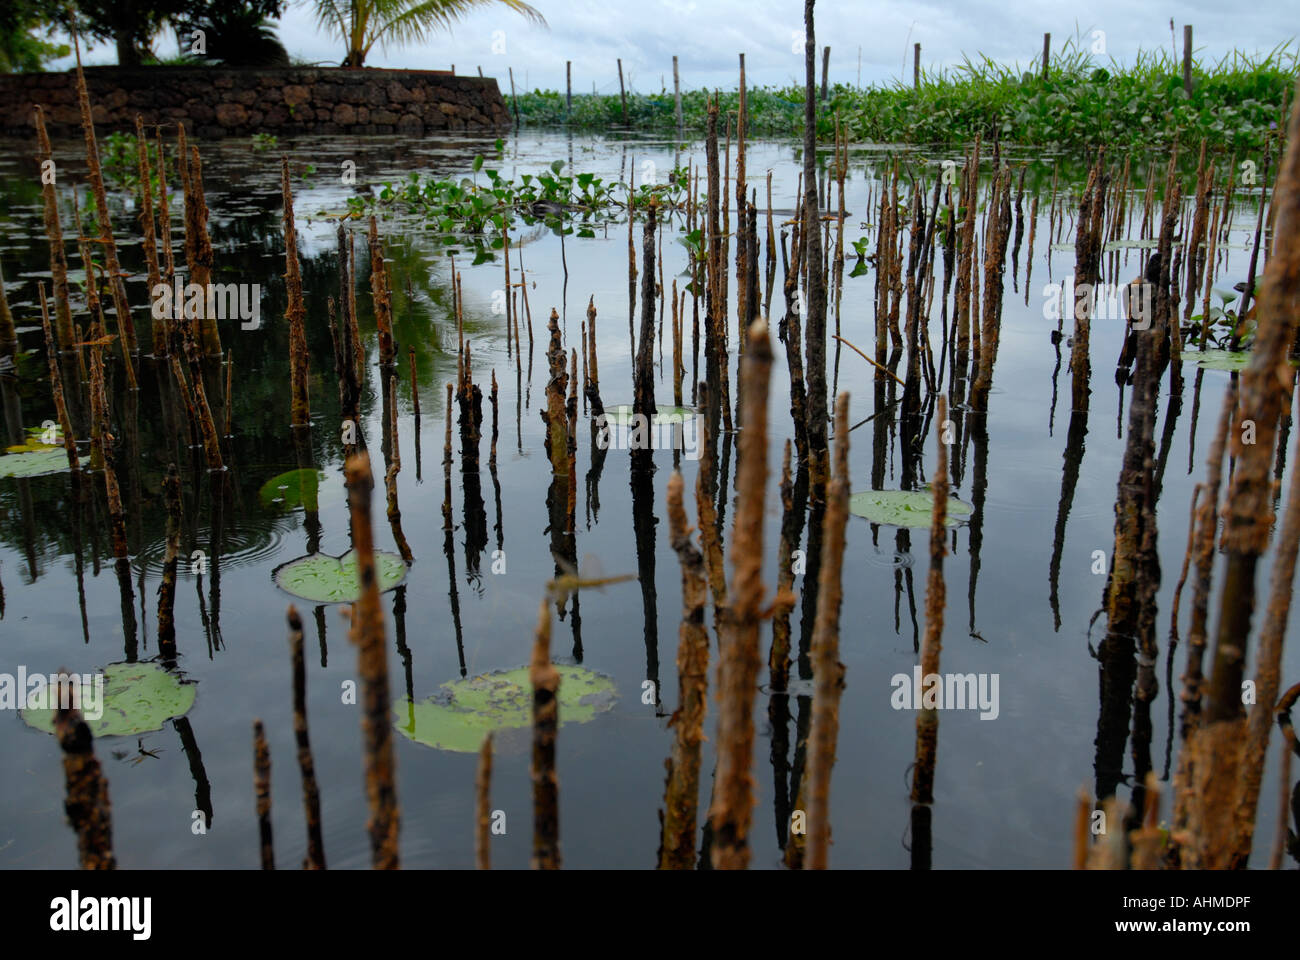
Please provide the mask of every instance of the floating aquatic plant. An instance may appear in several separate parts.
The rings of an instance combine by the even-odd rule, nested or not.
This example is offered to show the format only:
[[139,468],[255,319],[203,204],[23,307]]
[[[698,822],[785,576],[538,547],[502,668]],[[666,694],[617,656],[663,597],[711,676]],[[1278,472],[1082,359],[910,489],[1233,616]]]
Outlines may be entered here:
[[[1188,350],[1182,352],[1181,357],[1183,361],[1192,363],[1204,369],[1219,370],[1237,372],[1245,370],[1249,363],[1252,355],[1250,351],[1231,351],[1224,349],[1208,349],[1204,351]],[[1296,362],[1293,358],[1290,362],[1295,366]]]
[[0,478],[28,478],[65,471],[69,469],[67,455],[62,447],[30,441],[24,444],[7,447],[5,456],[0,456]]
[[[883,490],[852,493],[849,499],[849,513],[877,523],[907,527],[927,527],[931,524],[932,512],[932,493],[927,489],[914,491]],[[954,497],[948,503],[947,526],[956,526],[960,518],[972,513],[971,505]]]
[[[321,553],[311,554],[280,565],[271,573],[277,586],[300,599],[316,603],[353,603],[360,593],[355,551],[349,551],[340,558]],[[401,584],[406,577],[407,566],[399,555],[383,551],[375,551],[376,575],[380,592],[385,592]]]
[[[695,411],[688,407],[659,404],[656,408],[654,420],[655,424],[663,424],[684,423],[686,419],[695,416]],[[605,415],[608,423],[623,426],[631,424],[635,412],[632,405],[619,405],[605,410]]]
[[[102,711],[98,719],[89,715],[90,708],[101,705],[92,674],[82,678],[80,709],[93,737],[130,736],[161,729],[166,720],[184,715],[194,706],[196,687],[154,662],[110,664],[103,669]],[[55,710],[51,708],[28,708],[21,711],[22,719],[32,728],[48,733],[54,733]],[[57,698],[58,690],[49,690],[50,699]]]
[[1234,372],[1244,370],[1250,361],[1250,353],[1246,351],[1231,351],[1223,349],[1208,349],[1204,351],[1188,350],[1182,352],[1181,359],[1186,362],[1190,362],[1204,369],[1230,371]]
[[260,489],[259,498],[264,506],[281,508],[287,510],[302,506],[311,511],[316,511],[319,483],[324,477],[324,472],[313,469],[295,469],[280,474],[266,481]]
[[[532,693],[528,666],[469,677],[443,684],[431,697],[413,703],[405,698],[393,702],[393,711],[397,715],[396,728],[410,740],[440,749],[467,753],[478,752],[487,732],[528,727],[532,722]],[[561,724],[586,722],[612,708],[617,697],[615,680],[580,666],[554,665],[560,675],[559,698]]]

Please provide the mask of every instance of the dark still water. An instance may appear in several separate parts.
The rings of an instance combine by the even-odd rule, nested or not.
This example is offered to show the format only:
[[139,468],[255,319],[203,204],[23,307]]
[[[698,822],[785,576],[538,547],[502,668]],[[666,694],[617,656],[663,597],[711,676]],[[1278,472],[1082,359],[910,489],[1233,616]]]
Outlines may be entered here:
[[[257,867],[251,722],[262,719],[270,745],[276,864],[296,868],[307,846],[294,740],[285,608],[293,601],[305,619],[310,723],[329,866],[369,866],[359,706],[345,701],[358,664],[339,605],[311,605],[278,589],[271,571],[311,551],[341,556],[351,547],[326,296],[337,293],[336,219],[349,197],[417,172],[471,177],[477,153],[507,178],[546,171],[556,159],[609,180],[664,181],[675,164],[703,166],[703,145],[529,132],[509,139],[499,160],[491,140],[303,139],[260,153],[243,140],[201,144],[217,281],[260,284],[261,327],[223,321],[220,338],[233,357],[232,428],[224,480],[211,480],[180,419],[162,414],[163,369],[142,359],[138,394],[127,390],[118,347],[109,351],[111,410],[131,555],[128,603],[115,570],[101,480],[78,496],[68,473],[0,481],[0,673],[94,672],[112,663],[156,657],[157,596],[164,551],[163,475],[178,463],[185,505],[175,612],[180,669],[198,693],[184,720],[140,736],[99,738],[95,746],[111,786],[114,846],[121,867]],[[1129,396],[1110,373],[1123,343],[1123,320],[1092,322],[1092,406],[1085,430],[1070,431],[1069,347],[1044,314],[1045,285],[1073,271],[1074,251],[1047,247],[1053,160],[1027,156],[1024,210],[1040,195],[1035,243],[1007,265],[1000,341],[985,434],[953,446],[953,493],[975,509],[952,531],[942,670],[985,677],[991,709],[942,712],[932,825],[934,867],[1067,867],[1076,793],[1110,783],[1127,799],[1133,762],[1126,743],[1103,742],[1099,764],[1098,623],[1088,632],[1107,583],[1093,552],[1111,553]],[[534,340],[519,366],[507,355],[501,256],[481,263],[460,246],[465,328],[484,411],[481,469],[467,483],[454,436],[452,551],[444,550],[442,449],[447,384],[457,377],[457,335],[446,246],[411,216],[380,217],[394,292],[401,525],[415,558],[401,586],[383,595],[392,695],[425,699],[450,680],[526,665],[552,560],[544,431],[546,318],[556,308],[567,347],[576,347],[589,297],[597,306],[600,385],[606,407],[633,401],[625,222],[561,238],[541,224],[519,230]],[[612,709],[560,727],[557,759],[563,863],[570,867],[654,867],[676,692],[682,573],[668,537],[664,500],[675,457],[657,450],[651,483],[634,486],[629,453],[610,449],[598,465],[579,425],[576,553],[583,576],[639,578],[580,592],[553,623],[553,657],[614,678],[618,697]],[[832,866],[906,868],[911,862],[910,778],[916,715],[891,704],[895,674],[912,675],[922,634],[929,533],[849,518],[839,650],[846,669],[832,797]],[[1157,409],[1160,693],[1152,708],[1151,764],[1167,786],[1177,754],[1177,700],[1185,643],[1166,674],[1168,616],[1188,534],[1188,514],[1231,374],[1187,366],[1180,398],[1162,386]],[[30,143],[0,143],[0,262],[24,353],[5,385],[6,441],[53,418],[35,283],[50,278],[38,172]],[[0,867],[74,867],[76,840],[65,821],[63,772],[57,741],[0,709]],[[464,868],[474,865],[474,754],[434,748],[395,737],[403,865]],[[899,489],[907,457],[919,457],[921,480],[934,469],[937,422],[900,429],[896,388],[877,392],[875,370],[832,340],[828,352],[836,389],[850,393],[852,490]],[[754,867],[778,867],[810,723],[812,686],[807,658],[797,661],[789,695],[761,690],[756,705]],[[322,473],[316,514],[260,494],[268,480],[301,466],[291,436],[279,153],[306,174],[294,183],[311,359],[311,456]],[[892,150],[853,149],[846,186],[848,263],[838,313],[841,335],[873,354],[875,269],[852,278],[852,241],[877,235],[879,172]],[[492,847],[494,867],[527,867],[533,838],[528,729],[498,734],[491,803],[506,819]],[[351,220],[358,242],[358,305],[367,356],[362,425],[375,469],[375,547],[399,549],[383,513],[382,388],[365,253],[365,220]],[[781,443],[793,436],[786,357],[775,337],[763,573],[767,600],[776,591]],[[756,142],[746,157],[763,239],[768,170],[778,231],[792,217],[802,157],[793,143]],[[146,330],[149,299],[132,193],[119,189],[109,196],[137,326]],[[1256,196],[1239,189],[1235,219],[1219,249],[1219,288],[1244,279]],[[88,214],[81,142],[58,143],[65,237],[72,235],[69,182]],[[713,783],[717,638],[712,639],[700,821]],[[687,252],[675,222],[663,226],[664,285],[686,285]],[[1277,818],[1276,752],[1271,751],[1260,804],[1256,865]],[[731,548],[736,455],[734,434],[721,442],[725,550]],[[655,346],[657,402],[672,400],[670,315]],[[1068,244],[1077,213],[1078,165],[1060,161]],[[500,383],[496,473],[488,469],[490,374]],[[943,290],[935,289],[929,337],[939,367]],[[806,653],[813,612],[795,604],[793,638]],[[1110,282],[1135,278],[1140,250],[1120,250],[1117,268]],[[774,333],[783,311],[780,258],[770,309]],[[406,355],[414,347],[421,416],[415,415]],[[1283,686],[1300,671],[1300,645],[1289,644]],[[679,464],[690,491],[700,462],[683,456]],[[686,324],[687,405],[692,374],[690,320]],[[183,252],[175,197],[172,218],[178,262]],[[341,182],[342,162],[356,163],[356,185]],[[1290,437],[1282,489],[1297,460]],[[210,379],[217,409],[225,370]],[[922,169],[932,186],[941,155]],[[1129,197],[1141,213],[1143,183]]]

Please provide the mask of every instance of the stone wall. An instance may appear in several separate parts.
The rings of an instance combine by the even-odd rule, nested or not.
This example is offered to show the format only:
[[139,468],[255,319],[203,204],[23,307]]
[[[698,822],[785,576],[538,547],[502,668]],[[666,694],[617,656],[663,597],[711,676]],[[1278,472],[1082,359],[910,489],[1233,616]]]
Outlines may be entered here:
[[[402,134],[416,137],[435,131],[489,130],[510,126],[510,117],[495,79],[452,75],[446,71],[350,70],[335,68],[292,68],[241,70],[201,67],[159,67],[128,69],[92,67],[85,70],[95,125],[100,132],[133,131],[136,114],[143,116],[145,124],[185,122],[188,131],[200,137],[247,136],[254,134]],[[51,136],[80,136],[80,117],[74,72],[0,75],[0,132],[29,135],[33,130],[32,105],[42,104]]]

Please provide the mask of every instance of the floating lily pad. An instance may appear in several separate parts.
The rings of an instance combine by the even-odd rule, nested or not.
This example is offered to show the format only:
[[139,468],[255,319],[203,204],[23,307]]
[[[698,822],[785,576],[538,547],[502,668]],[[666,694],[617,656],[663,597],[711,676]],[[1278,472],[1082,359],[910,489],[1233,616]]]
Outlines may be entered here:
[[[1103,247],[1103,252],[1113,252],[1128,249],[1155,249],[1159,247],[1159,238],[1140,238],[1136,239],[1112,240],[1106,242]],[[1053,245],[1053,249],[1075,249],[1075,243]]]
[[23,478],[34,477],[68,470],[69,466],[66,453],[63,448],[29,441],[28,443],[9,447],[5,455],[0,457],[0,478]]
[[1237,372],[1244,370],[1249,363],[1251,355],[1248,351],[1231,351],[1220,349],[1208,349],[1204,351],[1188,350],[1182,352],[1181,357],[1183,361],[1191,362],[1199,367],[1207,369]]
[[[340,558],[317,552],[280,565],[271,574],[277,586],[300,599],[316,603],[353,603],[359,598],[359,581],[355,551],[349,551]],[[400,585],[405,578],[407,567],[399,555],[383,551],[375,551],[378,585],[381,593]]]
[[[654,420],[654,424],[669,423],[682,423],[688,418],[694,417],[696,413],[694,409],[661,404],[657,405]],[[630,425],[635,412],[632,405],[619,405],[605,410],[606,421],[611,424],[623,426]]]
[[[932,522],[933,495],[929,490],[914,491],[878,490],[850,494],[849,509],[851,514],[863,517],[875,523],[897,526],[928,528]],[[947,507],[946,526],[956,526],[959,518],[971,514],[973,508],[969,503],[950,497]]]
[[[532,692],[528,666],[516,669],[469,677],[443,684],[430,698],[412,703],[403,697],[393,703],[396,729],[410,740],[440,749],[458,752],[478,752],[487,732],[530,727],[532,722]],[[614,679],[574,665],[554,665],[560,676],[558,699],[560,724],[583,723],[612,708],[617,696]]]
[[324,477],[324,473],[314,469],[294,469],[278,475],[266,481],[259,491],[259,497],[264,506],[292,509],[302,505],[307,510],[313,512],[317,510],[317,503],[319,484]]
[[[96,698],[94,676],[88,685],[83,679],[80,707],[82,714],[94,737],[117,736],[130,736],[161,729],[166,720],[186,714],[193,706],[196,696],[196,685],[182,682],[177,675],[152,662],[110,664],[103,669],[102,703]],[[32,728],[48,733],[54,733],[54,709],[28,708],[21,711],[22,719]],[[103,707],[98,719],[88,715],[92,707]]]
[[[1248,365],[1252,355],[1250,351],[1231,351],[1220,349],[1208,349],[1204,351],[1194,350],[1184,351],[1181,355],[1182,360],[1193,363],[1201,368],[1234,372],[1243,371]],[[1295,359],[1288,361],[1294,366],[1298,365]]]

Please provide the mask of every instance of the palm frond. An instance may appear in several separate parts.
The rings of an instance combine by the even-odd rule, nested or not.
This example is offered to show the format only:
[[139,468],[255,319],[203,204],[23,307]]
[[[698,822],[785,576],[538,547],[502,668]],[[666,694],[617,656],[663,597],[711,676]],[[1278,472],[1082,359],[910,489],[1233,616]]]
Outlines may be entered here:
[[337,27],[338,36],[346,42],[349,37],[349,29],[345,17],[343,8],[347,8],[351,14],[353,3],[340,3],[336,0],[316,0],[316,18],[319,26],[327,31]]
[[383,20],[373,28],[364,47],[368,51],[377,40],[382,46],[390,42],[401,44],[422,40],[435,29],[449,29],[455,24],[480,8],[501,4],[522,15],[531,23],[541,26],[548,26],[539,10],[522,0],[423,0],[414,4],[409,0],[371,0],[374,13]]

